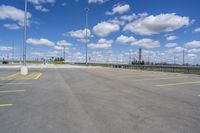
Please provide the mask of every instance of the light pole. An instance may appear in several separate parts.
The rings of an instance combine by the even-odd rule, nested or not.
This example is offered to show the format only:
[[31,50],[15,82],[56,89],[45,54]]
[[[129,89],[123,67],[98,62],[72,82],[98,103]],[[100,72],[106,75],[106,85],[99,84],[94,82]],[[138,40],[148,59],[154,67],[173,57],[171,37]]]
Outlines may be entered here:
[[14,40],[12,43],[12,64],[14,64]]
[[183,65],[185,65],[185,51],[183,49]]
[[23,66],[21,68],[21,74],[23,75],[27,75],[28,73],[28,69],[26,65],[26,47],[27,33],[27,3],[28,5],[27,0],[25,0],[25,5],[24,3],[25,8],[24,17],[24,35],[23,50]]
[[85,8],[86,18],[86,29],[85,27],[86,31],[86,37],[85,48],[86,52],[85,50],[86,53],[85,58],[85,63],[88,64],[88,56],[87,58],[88,54],[88,18],[89,8],[87,8],[89,7]]
[[66,46],[63,46],[64,50],[64,61],[65,63],[66,55]]

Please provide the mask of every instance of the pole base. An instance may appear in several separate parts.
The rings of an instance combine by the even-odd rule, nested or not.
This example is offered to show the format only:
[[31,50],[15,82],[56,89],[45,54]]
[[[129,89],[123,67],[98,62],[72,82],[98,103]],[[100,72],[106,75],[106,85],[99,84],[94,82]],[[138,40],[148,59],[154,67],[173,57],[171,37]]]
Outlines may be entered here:
[[28,67],[26,66],[22,66],[20,70],[20,73],[23,75],[27,75],[28,73]]

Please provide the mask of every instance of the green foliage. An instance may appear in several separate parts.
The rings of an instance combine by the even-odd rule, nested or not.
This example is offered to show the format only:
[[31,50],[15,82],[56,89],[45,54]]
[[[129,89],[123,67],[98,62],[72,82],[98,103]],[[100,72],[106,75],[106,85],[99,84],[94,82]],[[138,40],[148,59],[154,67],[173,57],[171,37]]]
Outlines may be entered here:
[[136,60],[132,62],[132,65],[144,65],[146,63],[143,61],[138,61]]
[[58,57],[54,59],[54,62],[64,61],[64,58],[60,57],[61,58]]

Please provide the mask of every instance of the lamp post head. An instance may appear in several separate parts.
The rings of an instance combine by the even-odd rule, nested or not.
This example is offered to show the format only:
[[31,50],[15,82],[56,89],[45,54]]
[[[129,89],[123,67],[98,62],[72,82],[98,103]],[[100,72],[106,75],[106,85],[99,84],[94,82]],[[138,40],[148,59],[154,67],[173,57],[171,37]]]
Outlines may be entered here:
[[87,7],[83,10],[85,10],[85,12],[89,12],[91,10]]

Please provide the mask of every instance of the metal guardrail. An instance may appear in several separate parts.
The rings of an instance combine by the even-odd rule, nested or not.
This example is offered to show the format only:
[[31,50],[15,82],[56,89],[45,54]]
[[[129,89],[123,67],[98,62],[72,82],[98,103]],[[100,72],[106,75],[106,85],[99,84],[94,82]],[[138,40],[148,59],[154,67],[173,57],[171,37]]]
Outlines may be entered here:
[[[171,72],[190,73],[188,74],[200,74],[200,66],[189,66],[173,65],[136,65],[120,64],[114,64],[98,63],[90,63],[87,65],[95,66],[99,66],[115,68],[130,69],[134,69],[145,70],[154,71]],[[83,63],[76,63],[74,64],[85,65],[84,63]]]

